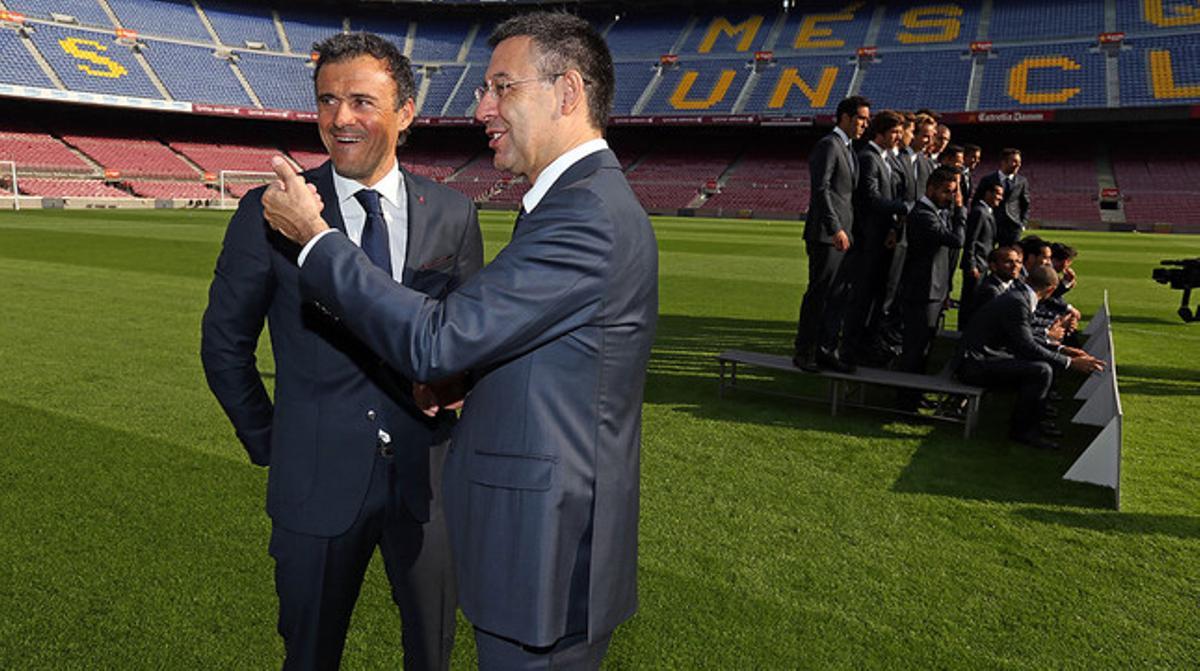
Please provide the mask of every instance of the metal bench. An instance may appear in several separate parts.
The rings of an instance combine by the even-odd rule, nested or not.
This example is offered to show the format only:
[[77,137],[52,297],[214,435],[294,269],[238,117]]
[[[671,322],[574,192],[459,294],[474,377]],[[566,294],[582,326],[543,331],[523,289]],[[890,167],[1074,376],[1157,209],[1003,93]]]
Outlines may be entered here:
[[[968,439],[977,424],[981,398],[986,389],[961,383],[947,376],[922,375],[876,368],[860,367],[853,373],[842,373],[824,370],[817,373],[808,373],[795,367],[790,357],[738,350],[726,350],[716,357],[720,365],[720,381],[719,394],[723,397],[725,391],[738,389],[738,366],[742,365],[806,375],[817,375],[830,381],[830,396],[831,414],[836,416],[840,407],[858,407],[929,419],[964,424],[964,437]],[[867,404],[864,391],[868,385],[883,386],[942,394],[952,398],[960,397],[966,400],[965,414],[949,413],[928,415],[910,412],[893,407]],[[808,400],[824,401],[825,399],[752,388],[752,391]]]

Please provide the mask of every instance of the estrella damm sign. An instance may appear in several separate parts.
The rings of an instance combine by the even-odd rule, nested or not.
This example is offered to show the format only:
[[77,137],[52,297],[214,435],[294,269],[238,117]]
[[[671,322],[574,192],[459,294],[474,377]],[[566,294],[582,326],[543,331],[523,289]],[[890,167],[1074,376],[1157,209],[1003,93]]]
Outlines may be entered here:
[[128,71],[124,66],[101,53],[108,50],[107,46],[95,40],[75,37],[59,39],[59,44],[63,51],[77,60],[83,62],[75,64],[77,68],[87,74],[93,76],[114,79],[124,76]]

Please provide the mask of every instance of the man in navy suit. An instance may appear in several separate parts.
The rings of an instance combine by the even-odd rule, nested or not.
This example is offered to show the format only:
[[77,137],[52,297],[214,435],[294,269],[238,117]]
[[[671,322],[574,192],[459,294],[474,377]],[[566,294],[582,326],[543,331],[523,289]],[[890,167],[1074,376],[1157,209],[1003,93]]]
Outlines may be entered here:
[[962,283],[959,303],[958,326],[960,331],[965,329],[974,308],[972,304],[975,293],[984,275],[988,270],[989,257],[994,247],[995,231],[994,208],[998,207],[1002,199],[1003,191],[1001,185],[995,184],[974,203],[968,216],[966,232],[961,263],[962,275]]
[[1006,148],[1001,151],[1000,171],[983,176],[976,189],[977,198],[998,183],[1004,190],[1003,200],[1000,207],[996,208],[996,241],[999,246],[1009,246],[1017,243],[1021,238],[1026,227],[1030,206],[1030,199],[1027,179],[1018,173],[1023,162],[1020,149]]
[[454,435],[445,475],[446,511],[463,612],[474,626],[481,668],[598,668],[615,628],[635,611],[641,403],[646,371],[657,315],[657,249],[652,227],[603,138],[615,84],[608,46],[586,21],[566,14],[538,12],[505,20],[489,39],[494,49],[475,116],[484,125],[497,168],[525,176],[531,183],[510,244],[479,274],[439,301],[388,281],[344,235],[328,229],[303,182],[281,160],[275,166],[282,179],[265,197],[268,219],[290,238],[305,245],[300,259],[302,292],[327,308],[389,363],[420,381],[470,370],[475,378]]
[[[455,630],[455,592],[438,483],[454,413],[423,413],[414,400],[414,384],[368,349],[349,329],[302,297],[295,259],[301,248],[269,228],[263,216],[261,189],[244,196],[229,226],[216,269],[203,322],[202,358],[208,381],[254,463],[269,467],[266,508],[272,520],[271,549],[280,604],[278,628],[286,646],[285,669],[337,669],[350,619],[369,559],[378,546],[401,613],[405,669],[447,669]],[[482,267],[481,237],[473,204],[461,194],[399,169],[395,151],[413,120],[414,85],[409,62],[391,43],[371,34],[336,35],[318,45],[315,79],[320,136],[332,160],[305,174],[325,204],[322,215],[350,245],[360,242],[378,264],[381,281],[435,297],[446,295]],[[268,397],[254,355],[265,319],[269,322],[275,365],[275,399]],[[417,400],[431,391],[417,386]]]
[[838,339],[845,304],[849,297],[850,275],[847,268],[842,268],[842,260],[854,243],[853,236],[854,210],[852,200],[858,176],[858,165],[851,143],[862,135],[870,121],[869,101],[859,96],[852,96],[841,101],[836,109],[836,127],[818,142],[809,154],[811,192],[804,233],[805,247],[808,258],[808,283],[801,305],[793,361],[796,366],[813,371],[823,368],[843,371],[853,369],[837,357]]

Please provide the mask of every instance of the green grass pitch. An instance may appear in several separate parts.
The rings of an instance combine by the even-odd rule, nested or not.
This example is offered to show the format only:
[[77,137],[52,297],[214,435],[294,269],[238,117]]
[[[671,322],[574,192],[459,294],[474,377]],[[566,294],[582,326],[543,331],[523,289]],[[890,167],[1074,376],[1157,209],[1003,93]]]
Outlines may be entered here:
[[[831,419],[827,407],[743,393],[718,401],[713,354],[728,346],[787,353],[805,277],[800,223],[659,218],[661,317],[647,384],[642,455],[639,612],[617,631],[606,669],[976,668],[1195,668],[1200,649],[1200,325],[1185,325],[1174,315],[1180,295],[1149,279],[1159,259],[1200,255],[1200,237],[1051,232],[1046,235],[1078,246],[1080,285],[1070,296],[1089,316],[1109,290],[1125,425],[1122,513],[1110,511],[1108,490],[1061,481],[1060,475],[1099,429],[1067,426],[1069,451],[1047,455],[1003,440],[1008,399],[990,394],[979,438],[964,443],[959,427],[911,422],[863,411]],[[0,669],[271,669],[281,663],[264,502],[265,471],[250,466],[203,380],[198,355],[200,315],[228,213],[197,211],[0,212]],[[348,669],[400,668],[399,628],[381,566],[373,562],[354,619],[344,662]],[[505,243],[512,214],[484,214],[488,257]],[[461,620],[454,668],[471,668],[474,643]],[[752,381],[761,385],[794,384],[764,376]],[[272,368],[264,337],[262,365]]]

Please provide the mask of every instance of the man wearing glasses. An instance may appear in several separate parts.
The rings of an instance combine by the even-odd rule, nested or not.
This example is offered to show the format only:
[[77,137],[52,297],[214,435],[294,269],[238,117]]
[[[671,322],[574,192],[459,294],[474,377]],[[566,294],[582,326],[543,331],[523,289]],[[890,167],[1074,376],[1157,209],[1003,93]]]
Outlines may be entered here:
[[476,375],[455,432],[445,474],[446,514],[463,612],[474,626],[481,669],[596,669],[616,628],[635,611],[641,401],[657,313],[657,249],[651,225],[603,138],[614,89],[612,58],[601,37],[584,20],[564,14],[540,12],[505,20],[489,40],[494,49],[475,117],[485,128],[497,168],[525,176],[531,183],[511,241],[485,269],[439,301],[388,282],[342,234],[328,230],[305,183],[282,162],[275,166],[281,180],[265,197],[267,218],[278,230],[305,247],[300,274],[302,293],[335,315],[388,363],[419,381],[470,370]]

